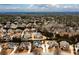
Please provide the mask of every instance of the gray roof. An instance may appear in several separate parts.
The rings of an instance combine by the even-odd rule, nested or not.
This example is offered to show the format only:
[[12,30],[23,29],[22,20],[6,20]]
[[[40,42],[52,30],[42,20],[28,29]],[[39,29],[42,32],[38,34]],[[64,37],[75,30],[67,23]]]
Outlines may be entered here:
[[18,32],[22,32],[22,30],[21,29],[17,29],[14,31]]
[[61,41],[60,43],[60,47],[69,47],[69,43],[66,41]]
[[0,28],[1,27],[4,25],[0,24]]
[[12,29],[8,29],[8,32],[12,32],[13,30]]
[[10,27],[15,29],[16,27],[17,29],[17,24],[16,26],[13,22]]
[[48,43],[47,44],[52,47],[57,46],[58,46],[58,43],[55,41],[48,41]]

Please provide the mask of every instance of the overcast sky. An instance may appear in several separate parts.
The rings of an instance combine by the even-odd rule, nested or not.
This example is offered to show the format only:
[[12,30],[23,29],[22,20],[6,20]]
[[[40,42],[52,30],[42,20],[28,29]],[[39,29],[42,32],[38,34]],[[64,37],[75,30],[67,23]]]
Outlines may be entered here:
[[79,4],[0,4],[0,12],[69,12],[67,11],[72,12],[79,12]]

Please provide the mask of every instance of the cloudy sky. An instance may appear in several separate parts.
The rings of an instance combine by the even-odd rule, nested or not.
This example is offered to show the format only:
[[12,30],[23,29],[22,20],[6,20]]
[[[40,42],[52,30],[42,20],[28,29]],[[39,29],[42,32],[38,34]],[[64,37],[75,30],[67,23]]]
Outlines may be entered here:
[[69,12],[67,11],[72,12],[79,12],[79,4],[0,4],[0,12]]

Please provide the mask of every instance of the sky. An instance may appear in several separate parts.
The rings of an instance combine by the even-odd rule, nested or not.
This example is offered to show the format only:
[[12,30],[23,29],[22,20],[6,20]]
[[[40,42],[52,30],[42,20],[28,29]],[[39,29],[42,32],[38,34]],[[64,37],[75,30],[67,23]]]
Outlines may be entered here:
[[79,12],[79,4],[0,4],[0,12]]

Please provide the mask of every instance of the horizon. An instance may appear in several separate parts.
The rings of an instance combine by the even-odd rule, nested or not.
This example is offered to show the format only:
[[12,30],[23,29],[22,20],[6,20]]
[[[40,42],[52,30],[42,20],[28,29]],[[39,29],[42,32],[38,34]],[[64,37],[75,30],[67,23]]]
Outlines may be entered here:
[[0,4],[0,12],[79,12],[79,4]]

